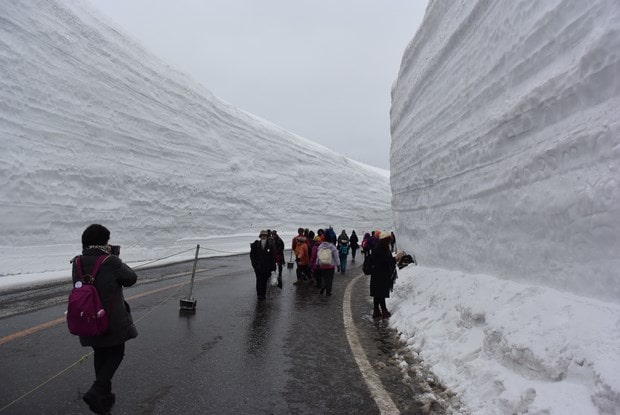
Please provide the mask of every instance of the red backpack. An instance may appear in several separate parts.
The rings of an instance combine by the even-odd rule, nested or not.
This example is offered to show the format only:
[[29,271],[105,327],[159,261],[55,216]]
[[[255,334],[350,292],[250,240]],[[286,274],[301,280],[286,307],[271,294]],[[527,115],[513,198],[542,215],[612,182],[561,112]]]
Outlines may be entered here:
[[107,331],[109,324],[108,318],[104,310],[97,291],[94,285],[96,275],[101,265],[108,257],[108,255],[102,255],[97,257],[95,264],[91,273],[83,275],[82,272],[81,255],[75,258],[76,268],[80,281],[76,281],[68,299],[67,322],[70,333],[75,335],[88,337],[99,336]]

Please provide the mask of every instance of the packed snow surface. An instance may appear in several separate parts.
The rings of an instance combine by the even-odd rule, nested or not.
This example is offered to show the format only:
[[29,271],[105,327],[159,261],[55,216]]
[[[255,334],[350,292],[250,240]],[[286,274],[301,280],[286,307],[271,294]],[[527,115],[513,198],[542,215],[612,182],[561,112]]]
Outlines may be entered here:
[[392,92],[391,125],[392,132],[391,163],[392,208],[400,246],[415,252],[421,267],[406,272],[399,281],[393,322],[411,345],[447,384],[460,392],[475,414],[620,414],[620,11],[618,0],[482,1],[430,1],[423,23],[404,53],[399,75]]

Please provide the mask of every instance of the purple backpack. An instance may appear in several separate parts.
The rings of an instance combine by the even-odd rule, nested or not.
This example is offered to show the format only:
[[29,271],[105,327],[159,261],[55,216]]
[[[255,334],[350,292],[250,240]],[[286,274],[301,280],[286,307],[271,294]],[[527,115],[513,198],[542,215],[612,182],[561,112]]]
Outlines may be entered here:
[[108,318],[102,305],[97,291],[94,285],[96,275],[102,263],[107,259],[108,255],[102,255],[97,257],[95,264],[91,273],[83,275],[82,272],[81,255],[75,258],[77,272],[80,280],[76,281],[68,299],[67,322],[70,333],[75,335],[88,337],[99,336],[107,331],[109,324]]

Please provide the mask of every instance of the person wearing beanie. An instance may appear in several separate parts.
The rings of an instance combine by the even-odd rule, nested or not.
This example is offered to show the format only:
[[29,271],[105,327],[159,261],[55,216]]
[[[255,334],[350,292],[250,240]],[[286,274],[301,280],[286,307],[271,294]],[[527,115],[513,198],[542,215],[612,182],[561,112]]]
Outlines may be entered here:
[[[124,357],[126,341],[136,337],[138,333],[133,321],[129,306],[126,302],[123,293],[123,287],[133,286],[137,280],[137,274],[116,255],[111,255],[111,248],[109,244],[110,232],[107,228],[99,224],[92,224],[83,231],[82,238],[83,251],[80,260],[82,267],[81,274],[91,273],[97,259],[101,256],[105,256],[94,282],[104,310],[109,320],[109,328],[104,334],[94,337],[80,336],[79,340],[82,346],[89,346],[93,348],[94,354],[95,381],[82,398],[93,412],[104,414],[109,412],[115,403],[117,397],[112,391],[112,379]],[[78,262],[73,259],[72,281],[74,285],[80,280],[80,274],[76,269]]]
[[276,249],[272,241],[268,241],[268,232],[265,230],[261,230],[259,234],[259,240],[255,240],[250,246],[251,247],[250,254],[251,263],[256,275],[256,286],[257,298],[260,300],[266,300],[266,295],[267,285],[272,272],[276,270],[276,258],[275,260]]
[[393,277],[396,267],[396,262],[393,256],[390,248],[391,236],[390,232],[384,232],[376,231],[375,236],[378,240],[375,246],[372,250],[369,258],[372,268],[370,280],[370,294],[373,298],[373,318],[389,318],[391,315],[387,308],[385,299],[389,297],[394,282]]

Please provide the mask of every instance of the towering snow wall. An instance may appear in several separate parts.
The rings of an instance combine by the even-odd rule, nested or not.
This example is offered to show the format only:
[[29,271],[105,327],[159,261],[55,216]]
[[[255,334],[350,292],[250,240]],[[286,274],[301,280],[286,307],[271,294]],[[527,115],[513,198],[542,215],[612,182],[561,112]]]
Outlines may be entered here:
[[430,1],[423,24],[404,53],[399,75],[392,92],[391,125],[392,134],[391,165],[392,206],[400,246],[416,251],[420,264],[494,275],[509,279],[544,284],[579,294],[620,302],[620,3],[616,0],[483,1],[438,1]]
[[[2,253],[21,248],[24,256],[33,256],[32,271],[49,271],[37,262],[42,255],[37,247],[70,243],[79,247],[79,236],[86,225],[93,222],[107,224],[117,241],[151,247],[166,247],[183,238],[231,233],[256,232],[264,225],[294,231],[299,226],[330,225],[366,229],[391,226],[389,178],[375,171],[225,103],[196,82],[162,62],[117,30],[88,5],[74,0],[28,1],[8,0],[0,6],[0,245]],[[356,190],[356,197],[341,200],[339,183]],[[316,217],[315,223],[306,223],[308,217]],[[16,271],[3,268],[0,275]],[[337,178],[325,171],[338,172]]]

